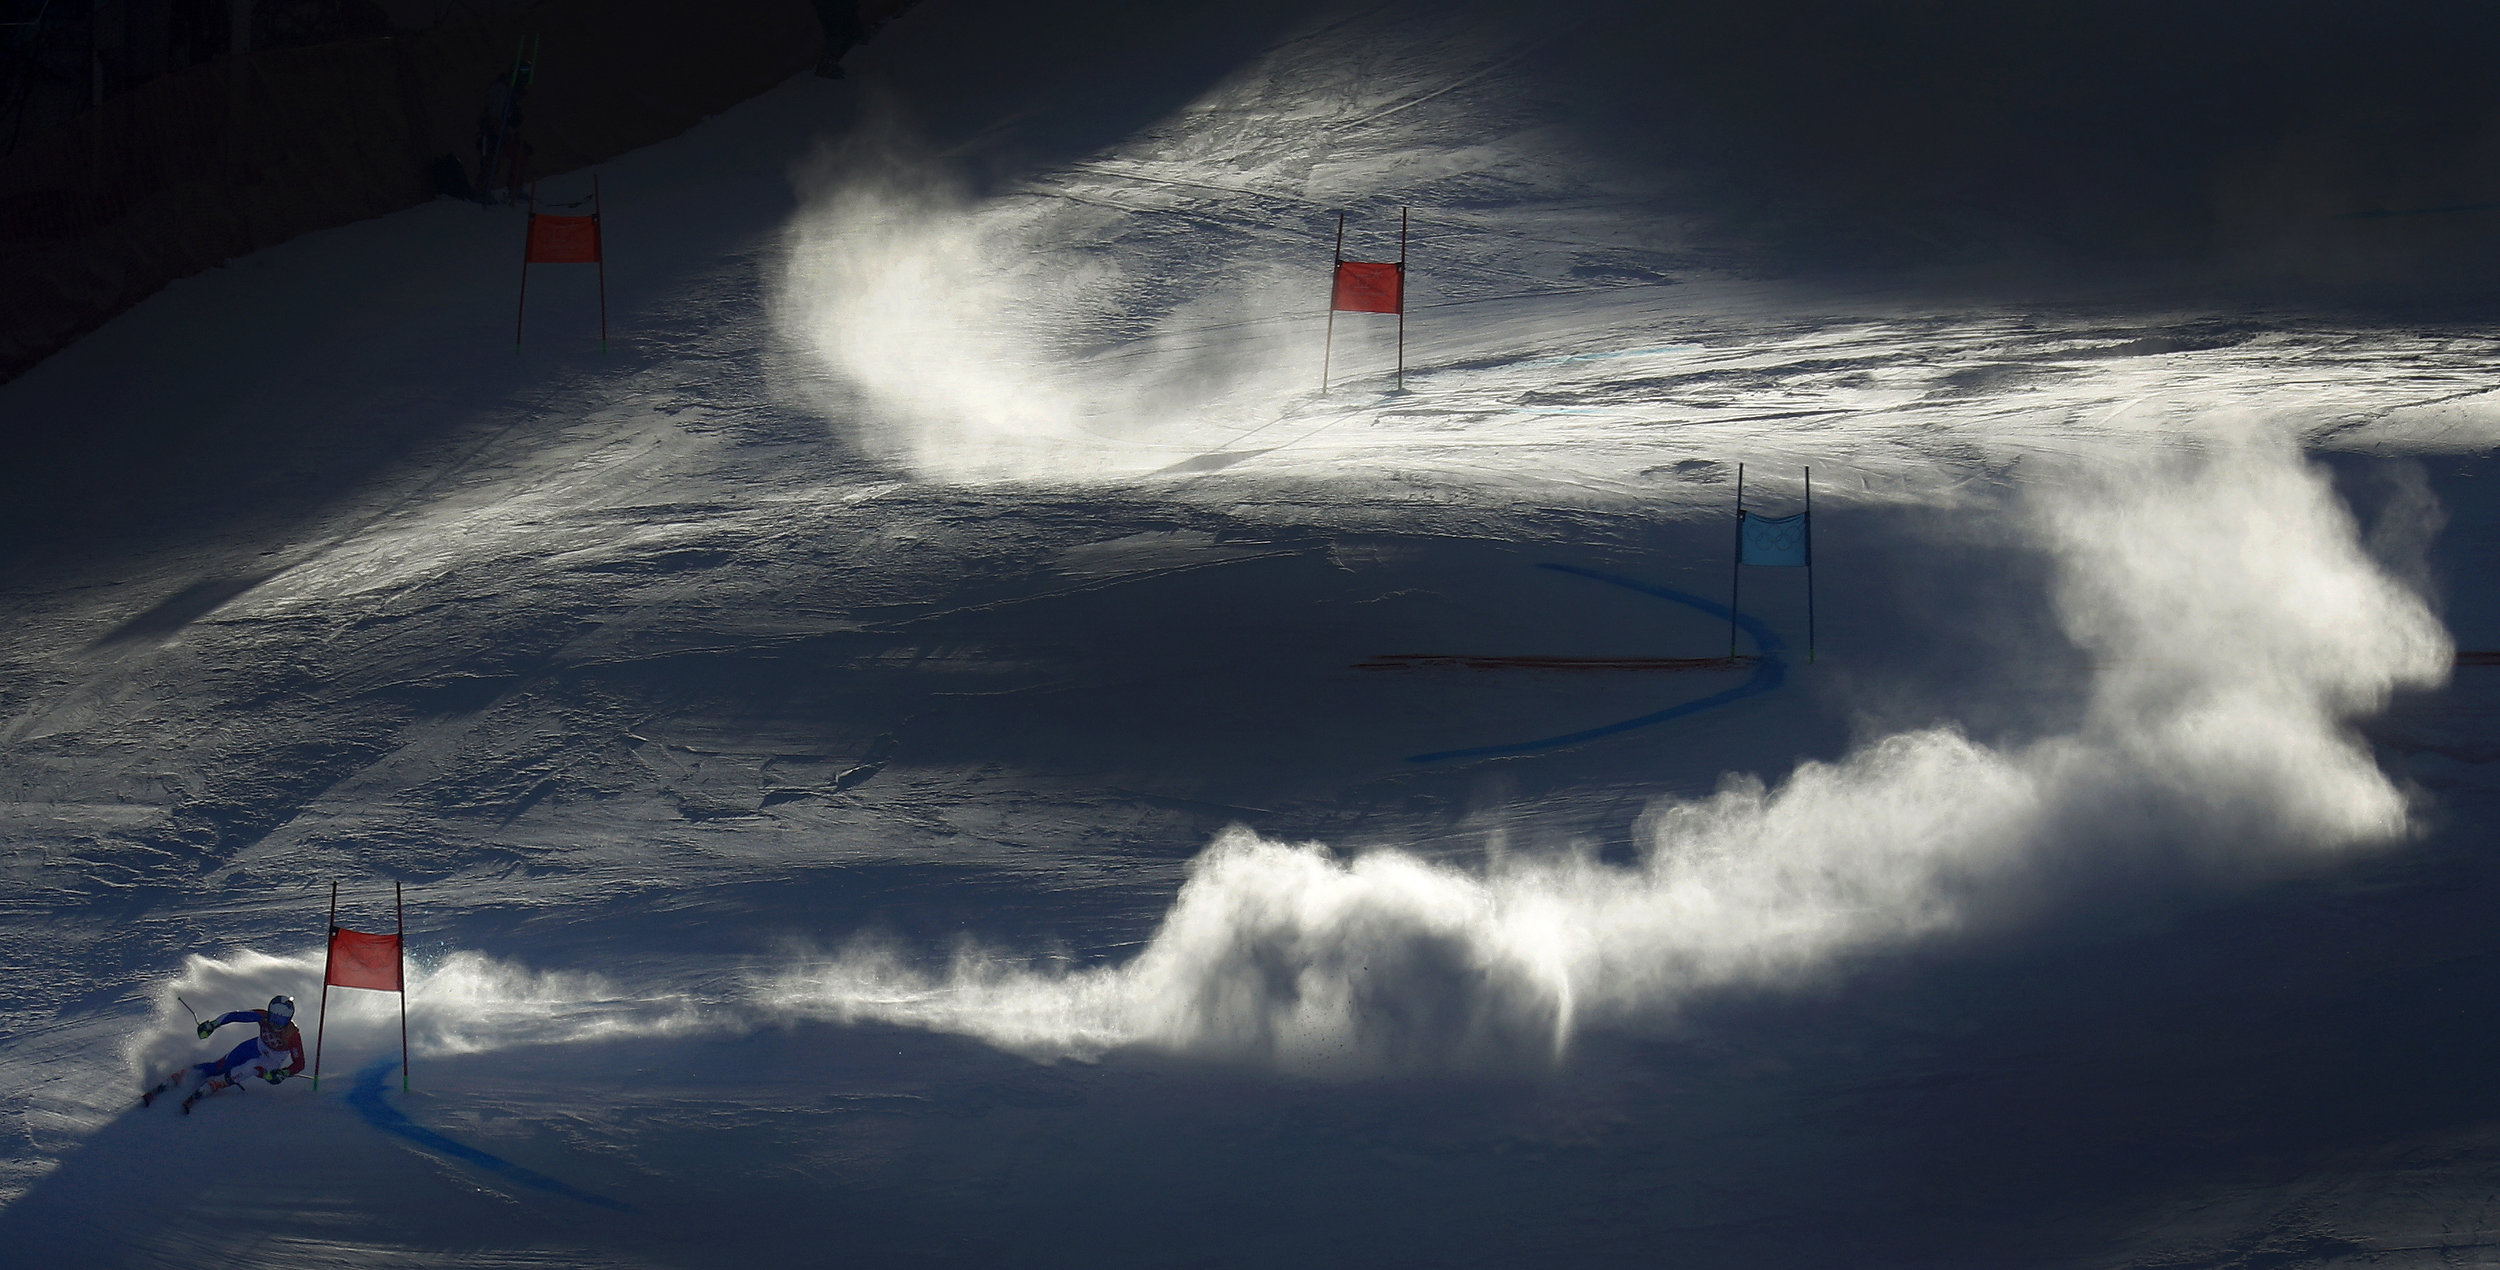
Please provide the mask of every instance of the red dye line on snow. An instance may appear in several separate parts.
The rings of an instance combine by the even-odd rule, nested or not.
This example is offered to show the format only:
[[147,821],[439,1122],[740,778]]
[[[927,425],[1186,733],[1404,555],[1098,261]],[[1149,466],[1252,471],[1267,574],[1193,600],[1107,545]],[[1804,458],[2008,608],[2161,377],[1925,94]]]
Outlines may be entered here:
[[1702,657],[1696,658],[1417,654],[1383,654],[1354,664],[1353,668],[1371,670],[1458,669],[1490,671],[1507,670],[1540,670],[1617,672],[1701,671],[1742,669],[1756,660],[1751,657]]
[[1755,639],[1759,654],[1740,660],[1752,668],[1748,679],[1734,688],[1629,719],[1579,731],[1522,742],[1439,751],[1409,757],[1409,762],[1428,763],[1530,754],[1558,749],[1671,721],[1779,688],[1785,680],[1786,665],[1780,654],[1786,646],[1774,630],[1758,619],[1738,613],[1712,600],[1633,579],[1558,563],[1545,563],[1538,567],[1618,586],[1731,620]]
[[[1474,655],[1401,653],[1376,656],[1353,664],[1353,668],[1378,671],[1428,669],[1595,671],[1602,672],[1695,671],[1741,669],[1753,663],[1752,656],[1692,658],[1539,656],[1535,655]],[[2454,664],[2460,668],[2500,666],[2500,650],[2459,650],[2455,655]]]

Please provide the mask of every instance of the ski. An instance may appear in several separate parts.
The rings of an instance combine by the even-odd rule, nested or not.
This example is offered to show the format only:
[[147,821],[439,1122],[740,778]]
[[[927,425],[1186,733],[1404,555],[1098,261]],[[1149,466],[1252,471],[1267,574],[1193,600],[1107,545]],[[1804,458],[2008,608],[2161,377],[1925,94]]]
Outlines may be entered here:
[[510,148],[509,166],[510,174],[507,203],[518,201],[518,191],[524,186],[527,148],[521,137],[524,104],[528,91],[534,85],[535,66],[539,53],[539,35],[532,33],[527,36],[521,53],[516,58],[507,123],[507,143]]
[[142,1108],[151,1106],[154,1100],[178,1086],[189,1068],[183,1068],[171,1073],[151,1088],[144,1091],[142,1095]]
[[182,1100],[180,1107],[183,1114],[188,1115],[195,1104],[203,1098],[226,1088],[240,1089],[240,1085],[229,1077],[213,1077],[209,1081],[193,1091]]
[[[515,192],[521,187],[524,155],[519,137],[524,99],[533,81],[538,53],[538,36],[533,33],[521,37],[512,68],[499,82],[499,94],[490,104],[488,130],[482,139],[480,177],[476,195],[480,203],[491,207],[497,200],[497,169],[509,159],[510,181],[506,189]],[[510,195],[504,201],[515,201]]]

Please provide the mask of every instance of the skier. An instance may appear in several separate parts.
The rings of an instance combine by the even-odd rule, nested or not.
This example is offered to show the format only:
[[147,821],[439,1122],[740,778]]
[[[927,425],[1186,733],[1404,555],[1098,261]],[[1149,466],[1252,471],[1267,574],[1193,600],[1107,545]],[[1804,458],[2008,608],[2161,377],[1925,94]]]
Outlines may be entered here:
[[220,1059],[177,1070],[143,1096],[143,1106],[152,1104],[154,1098],[194,1077],[196,1087],[181,1101],[184,1114],[204,1095],[238,1083],[238,1070],[275,1085],[302,1073],[306,1061],[299,1031],[291,1021],[296,1007],[290,995],[273,996],[265,1010],[233,1011],[198,1025],[198,1035],[204,1040],[225,1024],[243,1022],[256,1023],[260,1031]]

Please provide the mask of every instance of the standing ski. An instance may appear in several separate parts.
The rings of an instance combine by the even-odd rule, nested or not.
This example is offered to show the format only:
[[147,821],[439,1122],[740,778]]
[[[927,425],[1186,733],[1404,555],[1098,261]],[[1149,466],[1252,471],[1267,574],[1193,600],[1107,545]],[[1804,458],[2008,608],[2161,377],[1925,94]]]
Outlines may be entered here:
[[[486,110],[481,114],[479,131],[480,177],[476,193],[480,203],[494,204],[498,187],[509,191],[506,202],[515,200],[522,186],[526,148],[520,137],[526,93],[534,81],[535,62],[538,55],[538,35],[532,34],[521,37],[512,70],[498,79]],[[497,167],[508,167],[509,179],[498,186]]]

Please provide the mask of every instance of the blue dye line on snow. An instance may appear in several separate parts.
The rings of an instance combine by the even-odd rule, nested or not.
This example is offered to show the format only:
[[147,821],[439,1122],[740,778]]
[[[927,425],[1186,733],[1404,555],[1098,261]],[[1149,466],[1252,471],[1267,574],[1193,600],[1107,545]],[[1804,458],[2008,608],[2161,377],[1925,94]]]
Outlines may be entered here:
[[400,1065],[394,1060],[384,1060],[359,1072],[345,1100],[368,1124],[380,1130],[410,1140],[426,1150],[467,1163],[530,1187],[611,1211],[631,1212],[633,1207],[579,1189],[414,1123],[403,1111],[387,1102],[386,1077]]
[[1562,564],[1546,563],[1541,568],[1610,584],[1686,606],[1715,617],[1730,618],[1756,642],[1759,653],[1752,676],[1741,685],[1713,695],[1629,719],[1571,733],[1513,743],[1439,751],[1409,757],[1409,762],[1422,763],[1527,754],[1560,748],[1677,719],[1775,689],[1783,685],[1787,667],[1780,655],[1787,649],[1783,640],[1767,624],[1706,598],[1625,577]]

